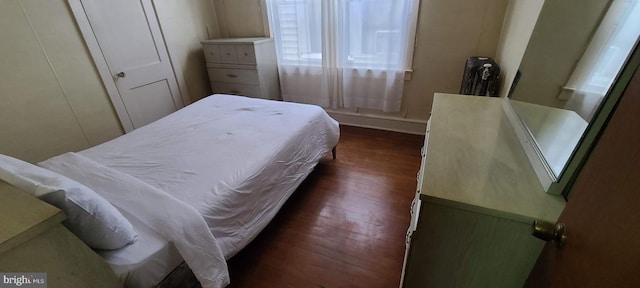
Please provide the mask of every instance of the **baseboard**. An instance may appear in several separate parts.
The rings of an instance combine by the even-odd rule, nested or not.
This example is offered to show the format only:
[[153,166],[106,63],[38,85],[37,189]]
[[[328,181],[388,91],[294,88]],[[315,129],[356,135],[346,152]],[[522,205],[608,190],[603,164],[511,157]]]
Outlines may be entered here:
[[426,130],[426,124],[427,120],[408,119],[404,118],[365,114],[360,114],[349,112],[331,110],[327,110],[327,113],[341,124],[345,125],[391,131],[405,133],[409,134],[424,135]]

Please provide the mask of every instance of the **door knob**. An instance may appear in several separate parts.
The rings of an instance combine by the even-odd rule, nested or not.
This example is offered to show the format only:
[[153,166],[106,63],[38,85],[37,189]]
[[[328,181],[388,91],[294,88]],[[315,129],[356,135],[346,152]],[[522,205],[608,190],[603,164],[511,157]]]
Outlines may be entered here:
[[551,241],[555,243],[558,248],[562,247],[566,239],[566,228],[564,223],[560,223],[554,224],[542,221],[534,220],[532,224],[532,235],[547,242]]
[[127,77],[126,76],[125,72],[120,72],[116,74],[116,77],[123,78]]

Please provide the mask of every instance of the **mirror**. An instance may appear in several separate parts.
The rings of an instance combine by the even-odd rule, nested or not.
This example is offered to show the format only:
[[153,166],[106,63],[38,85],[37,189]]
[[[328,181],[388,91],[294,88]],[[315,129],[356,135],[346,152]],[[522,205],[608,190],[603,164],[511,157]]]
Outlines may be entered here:
[[510,92],[510,103],[537,145],[537,154],[541,156],[546,169],[554,181],[560,178],[575,149],[579,145],[584,133],[634,48],[640,33],[640,0],[546,0],[540,13]]

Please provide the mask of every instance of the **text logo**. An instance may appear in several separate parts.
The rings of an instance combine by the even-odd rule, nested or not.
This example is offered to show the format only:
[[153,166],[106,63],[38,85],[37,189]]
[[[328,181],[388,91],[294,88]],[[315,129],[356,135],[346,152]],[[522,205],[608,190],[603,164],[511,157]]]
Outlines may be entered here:
[[0,272],[0,288],[13,288],[17,287],[24,288],[47,288],[47,273],[28,273],[30,272],[22,273],[4,273]]

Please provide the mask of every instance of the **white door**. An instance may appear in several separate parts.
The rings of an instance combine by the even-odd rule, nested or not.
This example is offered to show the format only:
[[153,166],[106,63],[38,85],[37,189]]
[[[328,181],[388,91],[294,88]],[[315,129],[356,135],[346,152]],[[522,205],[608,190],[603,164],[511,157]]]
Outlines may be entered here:
[[80,0],[82,6],[114,81],[121,99],[125,107],[126,113],[132,124],[134,129],[143,126],[175,111],[184,106],[158,23],[154,8],[150,0]]

